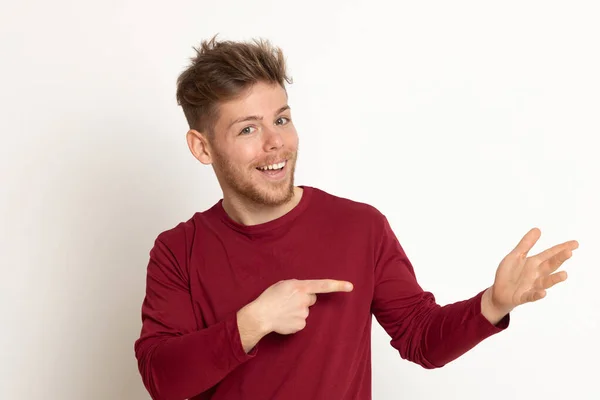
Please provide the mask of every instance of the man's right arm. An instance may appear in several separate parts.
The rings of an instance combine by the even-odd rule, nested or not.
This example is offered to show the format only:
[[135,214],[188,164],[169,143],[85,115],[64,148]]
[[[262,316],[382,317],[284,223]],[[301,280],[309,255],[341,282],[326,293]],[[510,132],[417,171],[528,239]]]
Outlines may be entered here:
[[262,338],[268,334],[269,332],[264,323],[261,323],[257,316],[257,312],[255,309],[255,303],[253,302],[244,307],[239,311],[237,313],[237,321],[241,344],[246,353],[250,353]]
[[185,249],[170,249],[158,238],[151,252],[147,273],[146,295],[142,307],[142,332],[135,344],[135,352],[143,382],[154,400],[177,400],[190,398],[206,391],[218,383],[236,368],[256,355],[258,341],[271,332],[287,336],[305,328],[310,306],[314,305],[319,293],[348,292],[353,290],[352,283],[328,279],[299,281],[294,279],[278,282],[267,288],[260,296],[226,319],[208,327],[198,327],[191,300],[188,274],[175,257],[174,253],[186,253]]
[[147,273],[146,295],[142,307],[142,329],[140,337],[135,344],[135,352],[143,383],[154,400],[188,399],[211,388],[238,366],[254,357],[257,351],[256,344],[266,334],[254,319],[249,306],[211,326],[199,329],[191,302],[187,272],[179,264],[172,251],[158,239],[151,252]]

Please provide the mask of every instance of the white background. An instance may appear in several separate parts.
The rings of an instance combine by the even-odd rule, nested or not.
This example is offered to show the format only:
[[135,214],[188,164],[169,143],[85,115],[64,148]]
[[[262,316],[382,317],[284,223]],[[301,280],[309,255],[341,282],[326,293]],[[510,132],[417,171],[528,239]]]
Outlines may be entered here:
[[545,300],[516,309],[508,330],[489,339],[443,369],[428,371],[402,360],[376,322],[373,328],[373,399],[463,399],[599,399],[600,319],[598,292],[600,104],[600,9],[595,1],[414,2],[354,1],[65,1],[3,1],[0,10],[0,193],[0,399],[148,399],[136,367],[132,344],[138,335],[148,253],[156,235],[215,203],[222,196],[211,169],[196,162],[185,145],[186,121],[175,100],[175,81],[200,41],[220,32],[221,39],[267,38],[284,49],[294,83],[290,88],[290,103],[302,145],[296,181],[374,205],[386,214],[415,267],[419,281],[443,304],[470,297],[493,282],[496,266],[530,228],[538,226],[543,235],[533,252],[575,238],[581,245],[567,265],[569,280],[551,290]]

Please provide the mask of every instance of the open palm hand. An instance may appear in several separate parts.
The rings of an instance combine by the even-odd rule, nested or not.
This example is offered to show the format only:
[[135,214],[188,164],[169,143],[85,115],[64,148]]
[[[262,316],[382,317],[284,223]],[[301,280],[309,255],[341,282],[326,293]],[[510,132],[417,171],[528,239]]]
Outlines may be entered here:
[[529,252],[541,236],[541,232],[537,227],[527,233],[518,244],[501,262],[496,272],[495,281],[491,289],[491,301],[496,308],[508,312],[522,304],[536,301],[545,297],[547,289],[567,279],[566,271],[555,272],[562,264],[572,256],[572,251],[578,248],[578,241],[572,240],[559,244],[545,250],[538,254],[528,257]]

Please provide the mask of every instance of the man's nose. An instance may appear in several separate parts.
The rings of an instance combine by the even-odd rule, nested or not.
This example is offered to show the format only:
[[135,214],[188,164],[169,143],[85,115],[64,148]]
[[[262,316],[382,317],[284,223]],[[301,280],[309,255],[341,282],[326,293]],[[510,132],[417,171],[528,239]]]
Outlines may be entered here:
[[272,128],[266,128],[265,131],[265,150],[274,150],[283,147],[283,139],[281,133],[277,132],[277,130]]

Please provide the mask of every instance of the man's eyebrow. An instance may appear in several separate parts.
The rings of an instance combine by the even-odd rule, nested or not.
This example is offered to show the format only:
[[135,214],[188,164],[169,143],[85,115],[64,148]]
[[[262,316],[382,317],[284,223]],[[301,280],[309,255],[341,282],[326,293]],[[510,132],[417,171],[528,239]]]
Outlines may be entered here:
[[[264,119],[263,118],[262,116],[252,115],[248,116],[242,117],[236,119],[229,124],[228,129],[229,129],[234,125],[241,122],[260,120]],[[277,110],[276,115],[281,113],[292,108],[288,105],[286,105]]]
[[278,114],[279,114],[283,112],[284,111],[289,110],[292,108],[288,105],[286,105],[282,107],[275,113]]

